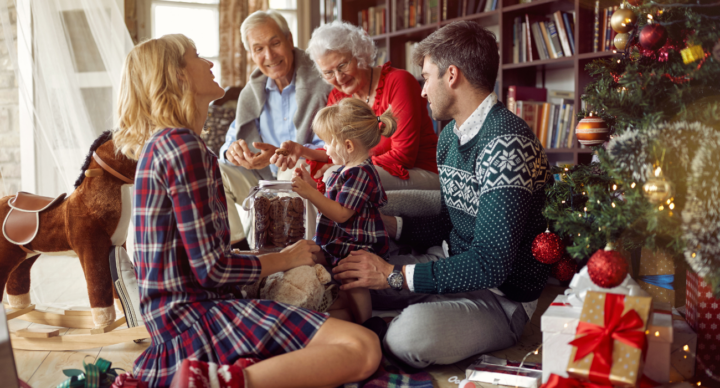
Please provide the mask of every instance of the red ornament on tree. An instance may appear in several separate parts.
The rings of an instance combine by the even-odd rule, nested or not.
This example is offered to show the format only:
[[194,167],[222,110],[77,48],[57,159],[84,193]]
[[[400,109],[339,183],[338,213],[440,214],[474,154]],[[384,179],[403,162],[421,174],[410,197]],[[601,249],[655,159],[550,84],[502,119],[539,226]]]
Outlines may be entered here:
[[657,23],[649,23],[644,27],[640,33],[639,40],[642,47],[649,50],[656,50],[663,46],[667,40],[667,32],[665,28],[661,25]]
[[547,229],[544,233],[539,234],[533,241],[531,250],[535,258],[542,263],[547,264],[553,264],[562,258],[565,248],[561,238]]
[[642,0],[627,0],[628,3],[633,6],[638,6],[642,4]]
[[588,268],[588,273],[593,283],[601,287],[608,288],[612,288],[621,284],[625,279],[628,273],[628,263],[622,255],[613,249],[612,243],[608,243],[604,250],[599,250],[591,256],[587,264]]
[[566,253],[562,258],[562,259],[554,264],[551,269],[553,277],[563,282],[571,280],[577,271],[577,262],[573,259]]

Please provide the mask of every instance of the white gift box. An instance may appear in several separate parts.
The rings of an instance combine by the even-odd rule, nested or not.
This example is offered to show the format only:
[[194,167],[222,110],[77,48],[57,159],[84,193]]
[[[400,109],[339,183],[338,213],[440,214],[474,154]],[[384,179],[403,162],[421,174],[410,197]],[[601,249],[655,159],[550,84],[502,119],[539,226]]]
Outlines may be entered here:
[[[569,344],[575,337],[584,298],[588,290],[622,294],[633,296],[647,296],[643,290],[628,276],[621,286],[611,289],[603,289],[591,283],[586,266],[580,273],[575,275],[570,285],[572,289],[566,291],[566,295],[559,295],[541,317],[541,329],[543,333],[543,383],[547,382],[550,375],[554,373],[563,377],[569,377],[566,371],[573,346]],[[667,383],[670,377],[671,361],[670,355],[673,342],[673,323],[671,307],[667,305],[654,304],[654,310],[650,324],[646,333],[648,344],[643,373],[649,378],[660,383]]]

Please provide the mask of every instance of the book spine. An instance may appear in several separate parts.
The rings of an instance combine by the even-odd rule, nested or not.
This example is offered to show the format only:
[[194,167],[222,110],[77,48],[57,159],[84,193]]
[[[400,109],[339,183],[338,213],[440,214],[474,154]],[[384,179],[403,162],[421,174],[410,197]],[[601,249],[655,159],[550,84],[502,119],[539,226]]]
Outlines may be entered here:
[[376,29],[375,24],[376,15],[375,8],[373,7],[369,7],[367,11],[368,13],[368,21],[369,19],[368,26],[368,34],[372,36],[376,34]]
[[562,15],[560,11],[558,11],[554,14],[556,31],[561,43],[562,49],[564,56],[571,56],[573,55],[569,44],[569,40],[566,29],[564,25],[564,21],[562,19]]
[[397,31],[397,25],[396,21],[397,13],[397,0],[391,0],[391,8],[390,12],[391,18],[390,22],[391,32],[393,32]]
[[549,22],[547,26],[549,38],[555,52],[556,57],[561,58],[559,57],[564,57],[563,49],[560,41],[559,34],[557,30],[554,22]]
[[563,13],[562,15],[569,42],[572,55],[576,53],[573,27],[570,22],[568,13]]
[[574,129],[576,125],[576,118],[574,110],[574,104],[572,104],[570,110],[570,115],[569,124],[566,128],[566,142],[565,144],[567,148],[572,148],[573,144],[573,135]]
[[556,57],[554,50],[553,50],[549,34],[549,30],[546,22],[540,21],[538,25],[542,35],[544,46],[546,49],[547,55],[547,59],[555,59]]
[[442,19],[440,20],[447,20],[447,4],[449,0],[441,0],[442,2]]
[[368,10],[366,9],[362,11],[362,27],[368,34],[370,33],[369,26],[369,19]]
[[526,42],[528,58],[528,61],[532,61],[534,60],[532,44],[531,33],[532,26],[530,23],[528,14],[525,14],[526,26],[526,31],[527,35],[526,36],[527,42]]
[[521,22],[521,29],[520,42],[521,46],[520,57],[520,62],[523,63],[528,61],[527,48],[527,29],[526,24],[525,22]]
[[605,36],[604,51],[606,51],[610,49],[609,44],[611,32],[612,30],[610,24],[612,11],[612,7],[608,7],[606,10],[606,17]]
[[519,63],[519,37],[518,30],[519,18],[516,17],[514,20],[513,29],[513,63],[515,64]]
[[531,27],[532,29],[532,33],[534,37],[535,41],[535,45],[540,59],[548,59],[549,57],[544,42],[542,34],[540,27],[538,22],[534,22]]
[[514,113],[517,114],[516,99],[516,87],[514,86],[510,86],[508,87],[507,98],[508,110],[509,110]]
[[599,15],[600,17],[599,12],[600,12],[599,7],[599,0],[596,0],[595,4],[594,15],[594,33],[593,48],[593,52],[598,52],[599,48],[599,22],[600,24]]
[[416,2],[416,11],[415,26],[419,26],[423,25],[424,8],[424,2],[427,0],[415,0]]
[[382,34],[387,33],[387,10],[386,8],[382,8],[381,19],[381,32]]

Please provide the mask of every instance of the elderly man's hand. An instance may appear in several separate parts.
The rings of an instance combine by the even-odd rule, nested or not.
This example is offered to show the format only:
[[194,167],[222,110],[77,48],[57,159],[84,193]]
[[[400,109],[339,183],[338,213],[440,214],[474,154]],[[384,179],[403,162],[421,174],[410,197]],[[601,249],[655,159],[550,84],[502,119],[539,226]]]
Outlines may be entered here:
[[232,143],[226,152],[226,159],[233,164],[250,170],[257,169],[261,169],[267,167],[270,163],[270,159],[274,154],[276,147],[270,144],[258,142],[253,142],[253,147],[257,148],[260,152],[258,153],[253,153],[249,148],[245,140],[241,139],[233,143]]
[[281,172],[295,167],[302,154],[304,146],[294,141],[286,141],[281,144],[280,149],[285,151],[282,153],[276,153],[271,158],[269,162],[276,165]]
[[338,281],[346,283],[340,286],[340,290],[347,290],[357,288],[367,288],[376,290],[390,288],[387,279],[395,267],[376,255],[363,250],[360,251],[352,251],[349,256],[339,262],[337,266],[333,269],[334,277]]

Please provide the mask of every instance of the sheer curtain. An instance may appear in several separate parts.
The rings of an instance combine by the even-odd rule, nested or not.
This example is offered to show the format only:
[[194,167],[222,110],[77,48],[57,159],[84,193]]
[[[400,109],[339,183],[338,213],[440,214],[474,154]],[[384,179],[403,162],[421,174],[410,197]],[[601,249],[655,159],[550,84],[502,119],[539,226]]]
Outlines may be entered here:
[[[35,193],[50,196],[72,192],[74,182],[81,172],[80,168],[92,142],[101,132],[113,128],[116,121],[115,108],[123,61],[133,45],[121,11],[122,0],[0,0],[0,20],[9,59],[15,72],[19,94],[21,139],[26,139],[22,149],[23,187],[33,188]],[[89,306],[84,276],[77,257],[42,256],[33,267],[31,296],[33,303],[61,307],[72,305]],[[17,22],[13,23],[10,17],[17,10]],[[17,46],[13,44],[13,36],[17,36]]]

